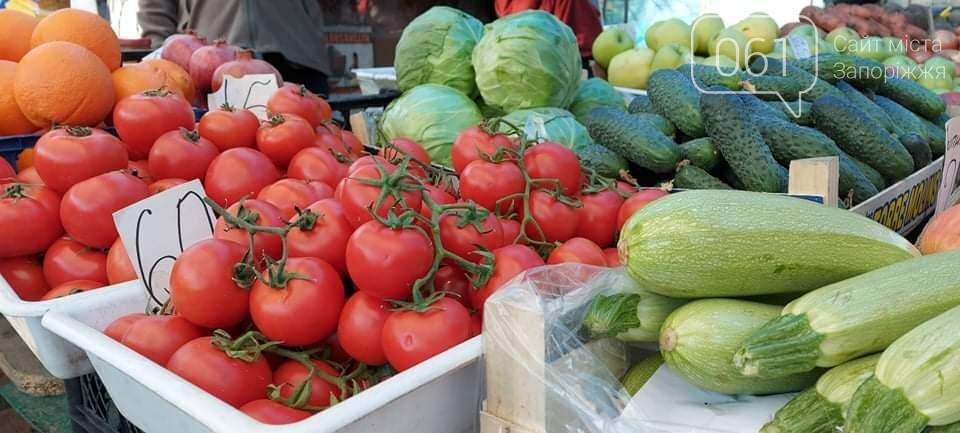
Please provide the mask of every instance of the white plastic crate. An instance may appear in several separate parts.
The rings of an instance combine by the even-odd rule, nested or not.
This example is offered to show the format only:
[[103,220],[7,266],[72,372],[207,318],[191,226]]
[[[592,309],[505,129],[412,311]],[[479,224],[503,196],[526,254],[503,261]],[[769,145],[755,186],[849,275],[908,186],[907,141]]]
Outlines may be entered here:
[[66,379],[78,377],[93,371],[91,366],[83,350],[73,345],[41,326],[41,318],[49,311],[55,311],[65,308],[82,312],[93,326],[105,326],[122,311],[130,311],[145,305],[146,292],[138,280],[106,287],[53,300],[32,302],[22,300],[4,279],[0,276],[0,311],[47,370],[56,377]]
[[43,319],[43,326],[81,348],[85,351],[121,414],[147,433],[319,433],[336,432],[359,433],[467,433],[477,431],[481,389],[482,370],[479,361],[481,353],[481,337],[474,338],[303,421],[283,426],[270,426],[258,422],[158,365],[102,334],[103,323],[71,308],[48,313]]
[[356,76],[359,83],[362,95],[371,95],[378,94],[381,89],[393,90],[397,90],[395,67],[379,67],[377,68],[359,68],[351,70]]

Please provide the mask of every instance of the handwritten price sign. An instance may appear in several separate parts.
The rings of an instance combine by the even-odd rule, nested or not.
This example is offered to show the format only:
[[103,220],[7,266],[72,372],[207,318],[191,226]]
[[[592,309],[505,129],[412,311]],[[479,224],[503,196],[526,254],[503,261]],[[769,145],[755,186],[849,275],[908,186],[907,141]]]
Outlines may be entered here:
[[266,103],[270,96],[279,88],[276,77],[271,74],[256,74],[254,75],[246,75],[240,78],[225,75],[221,88],[216,92],[208,95],[208,108],[213,109],[219,107],[226,103],[236,108],[248,109],[258,116],[262,120],[266,120]]

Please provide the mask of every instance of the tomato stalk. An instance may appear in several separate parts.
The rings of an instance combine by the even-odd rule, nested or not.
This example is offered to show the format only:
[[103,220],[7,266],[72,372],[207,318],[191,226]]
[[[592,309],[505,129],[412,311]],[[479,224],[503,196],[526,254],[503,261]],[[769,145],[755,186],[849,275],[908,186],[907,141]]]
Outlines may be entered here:
[[253,331],[248,331],[236,339],[232,339],[229,333],[221,329],[213,331],[212,344],[225,353],[228,357],[241,360],[250,363],[256,362],[260,357],[264,351],[278,346],[279,342],[262,342],[267,339],[260,333]]
[[20,199],[27,198],[27,192],[24,184],[18,182],[14,182],[16,183],[9,184],[4,190],[2,198],[6,199],[9,198],[16,199]]
[[[275,346],[269,349],[270,352],[298,362],[308,370],[308,376],[295,387],[293,392],[287,399],[281,396],[283,384],[277,385],[271,385],[268,391],[268,397],[273,400],[292,408],[315,411],[322,411],[324,407],[312,406],[308,404],[312,393],[312,378],[318,378],[337,387],[344,398],[349,398],[362,390],[355,384],[359,378],[367,374],[367,368],[365,364],[360,363],[351,371],[345,375],[334,376],[316,367],[312,360],[312,351],[301,352]],[[340,399],[334,395],[330,395],[330,406],[339,403]],[[339,369],[343,372],[343,368]]]

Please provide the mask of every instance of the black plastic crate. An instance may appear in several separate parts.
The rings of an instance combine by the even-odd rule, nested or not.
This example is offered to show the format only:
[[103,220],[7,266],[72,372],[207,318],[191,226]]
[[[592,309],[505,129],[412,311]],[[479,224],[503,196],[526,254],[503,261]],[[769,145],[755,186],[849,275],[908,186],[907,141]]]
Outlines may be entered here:
[[15,167],[17,157],[21,151],[29,147],[33,147],[39,138],[39,135],[19,135],[15,136],[0,136],[0,156],[8,162],[11,166]]
[[97,374],[89,374],[75,379],[65,380],[67,398],[73,433],[144,433],[140,429],[129,422],[120,414]]

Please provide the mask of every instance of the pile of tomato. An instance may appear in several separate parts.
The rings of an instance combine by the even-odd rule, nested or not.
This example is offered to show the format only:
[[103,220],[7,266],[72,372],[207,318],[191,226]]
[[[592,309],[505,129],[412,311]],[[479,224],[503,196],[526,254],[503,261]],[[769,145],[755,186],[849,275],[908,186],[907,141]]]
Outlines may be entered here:
[[333,124],[329,104],[299,86],[287,84],[268,101],[269,118],[262,122],[250,112],[225,107],[207,112],[196,125],[190,105],[176,94],[159,91],[132,96],[117,103],[113,118],[117,136],[95,128],[58,128],[44,134],[18,172],[1,173],[0,222],[0,273],[24,300],[49,299],[136,278],[112,221],[113,212],[153,194],[192,179],[201,179],[210,205],[220,214],[213,238],[189,246],[176,261],[170,274],[170,301],[149,314],[121,316],[104,331],[110,337],[262,422],[280,424],[298,421],[480,334],[484,301],[524,270],[546,264],[573,262],[599,266],[619,266],[615,243],[619,228],[634,211],[667,192],[657,189],[640,189],[625,180],[606,179],[583,170],[575,153],[561,144],[520,142],[512,135],[495,134],[498,125],[479,125],[463,130],[451,147],[452,170],[434,167],[427,152],[414,141],[399,139],[385,145],[379,155],[367,155],[357,138]]

